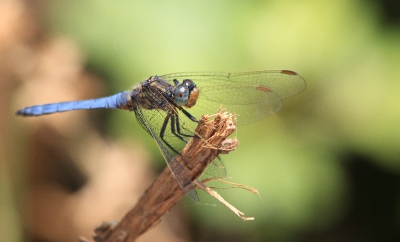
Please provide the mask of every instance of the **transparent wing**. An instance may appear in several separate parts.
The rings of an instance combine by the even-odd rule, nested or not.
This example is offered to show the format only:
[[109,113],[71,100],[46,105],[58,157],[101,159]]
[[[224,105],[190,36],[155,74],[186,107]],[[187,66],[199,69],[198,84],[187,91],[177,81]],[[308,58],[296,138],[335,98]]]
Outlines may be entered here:
[[173,84],[173,79],[177,79],[181,81],[185,79],[190,79],[194,81],[201,92],[195,106],[188,110],[191,114],[197,118],[205,114],[215,114],[221,105],[230,112],[234,112],[238,114],[238,125],[250,123],[266,117],[278,111],[282,106],[282,99],[292,96],[304,90],[305,86],[305,82],[303,78],[295,72],[282,70],[267,70],[263,71],[241,72],[234,73],[212,72],[186,72],[169,74],[161,76],[161,78]]
[[214,178],[225,178],[227,174],[226,171],[225,166],[220,157],[218,156],[214,161],[209,164],[204,172],[207,175]]

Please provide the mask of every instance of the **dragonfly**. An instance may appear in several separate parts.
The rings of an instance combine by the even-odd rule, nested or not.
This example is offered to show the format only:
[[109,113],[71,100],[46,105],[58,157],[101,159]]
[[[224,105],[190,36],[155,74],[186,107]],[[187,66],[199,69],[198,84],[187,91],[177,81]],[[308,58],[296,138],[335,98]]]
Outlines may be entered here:
[[[100,109],[122,109],[134,112],[139,123],[155,141],[159,148],[177,183],[184,192],[195,201],[199,201],[198,195],[190,177],[185,169],[190,169],[186,163],[182,165],[176,159],[190,138],[197,137],[190,125],[194,126],[202,115],[215,113],[223,105],[226,110],[238,114],[237,121],[238,125],[248,124],[264,118],[280,110],[282,106],[282,100],[299,93],[305,89],[305,80],[295,72],[287,70],[265,70],[261,71],[241,72],[183,72],[157,76],[151,76],[130,90],[121,92],[111,96],[87,100],[54,103],[32,106],[20,109],[16,114],[22,116],[37,116],[74,110]],[[214,172],[213,176],[225,176],[225,167],[217,165],[223,172]]]

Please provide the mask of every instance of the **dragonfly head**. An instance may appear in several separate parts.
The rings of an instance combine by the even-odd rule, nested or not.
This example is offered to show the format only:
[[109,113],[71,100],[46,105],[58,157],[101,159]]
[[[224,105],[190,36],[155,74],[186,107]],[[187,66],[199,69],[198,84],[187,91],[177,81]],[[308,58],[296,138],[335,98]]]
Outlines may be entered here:
[[174,92],[174,102],[179,106],[184,106],[188,108],[190,108],[195,105],[199,94],[199,90],[196,86],[196,85],[193,81],[189,79],[185,79],[182,83],[180,83],[175,87]]

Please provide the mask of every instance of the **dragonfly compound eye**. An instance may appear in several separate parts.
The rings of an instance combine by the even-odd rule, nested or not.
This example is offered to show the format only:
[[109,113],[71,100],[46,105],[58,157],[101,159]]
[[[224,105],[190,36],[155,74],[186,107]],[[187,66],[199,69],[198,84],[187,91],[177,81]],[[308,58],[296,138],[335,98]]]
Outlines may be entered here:
[[185,106],[188,101],[189,95],[189,89],[187,85],[183,83],[182,83],[178,85],[177,85],[174,90],[174,103],[179,106]]
[[194,87],[195,89],[196,85],[193,81],[189,79],[184,79],[182,83],[186,85],[189,89],[190,92]]
[[185,107],[190,108],[195,105],[200,91],[199,90],[196,86],[196,85],[193,81],[189,79],[185,79],[183,82],[189,89],[189,97],[186,104],[185,103]]
[[190,92],[190,94],[187,102],[185,106],[185,107],[190,108],[195,105],[200,91],[197,87],[194,87]]

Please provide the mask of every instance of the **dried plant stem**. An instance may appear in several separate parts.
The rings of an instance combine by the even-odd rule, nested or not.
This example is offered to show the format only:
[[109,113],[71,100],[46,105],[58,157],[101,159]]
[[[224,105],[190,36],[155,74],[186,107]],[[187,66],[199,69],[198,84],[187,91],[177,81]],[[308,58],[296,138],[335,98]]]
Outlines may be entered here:
[[215,198],[224,205],[232,211],[239,217],[245,221],[252,220],[254,220],[254,217],[245,217],[243,212],[240,211],[233,206],[224,199],[218,193],[207,186],[202,182],[198,180],[195,180],[194,183],[199,187]]
[[[96,230],[95,240],[104,242],[129,241],[133,241],[159,221],[164,214],[172,208],[184,194],[178,185],[171,173],[170,169],[167,166],[164,170],[142,196],[134,208],[128,212],[122,220],[115,226],[102,226]],[[234,116],[225,112],[223,109],[218,114],[212,121],[206,116],[202,117],[195,131],[198,135],[205,139],[192,138],[182,152],[182,157],[177,158],[180,163],[184,166],[183,158],[192,169],[187,169],[190,176],[194,181],[203,173],[209,163],[213,161],[219,154],[225,154],[237,147],[238,143],[236,139],[227,139],[228,136],[236,130],[236,121]],[[199,186],[204,189],[205,184]],[[200,185],[196,181],[195,184]]]

